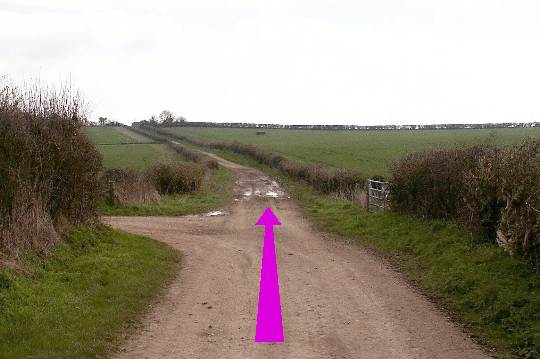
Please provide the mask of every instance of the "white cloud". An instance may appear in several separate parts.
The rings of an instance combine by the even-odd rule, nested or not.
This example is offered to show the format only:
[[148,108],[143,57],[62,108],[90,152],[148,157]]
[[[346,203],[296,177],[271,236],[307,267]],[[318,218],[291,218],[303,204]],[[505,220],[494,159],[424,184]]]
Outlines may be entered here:
[[540,120],[538,101],[540,93],[540,48],[535,45],[540,34],[540,5],[533,1],[480,0],[352,1],[261,0],[119,1],[19,1],[0,1],[0,74],[7,74],[16,79],[37,76],[43,80],[55,82],[68,78],[83,91],[94,106],[94,116],[103,115],[126,123],[147,117],[166,108],[196,121],[224,121],[351,124],[522,121]]

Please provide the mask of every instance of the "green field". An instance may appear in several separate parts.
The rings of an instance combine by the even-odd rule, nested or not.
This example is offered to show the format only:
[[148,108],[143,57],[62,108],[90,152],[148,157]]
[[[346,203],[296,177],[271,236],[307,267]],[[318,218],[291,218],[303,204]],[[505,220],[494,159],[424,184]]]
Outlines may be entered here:
[[159,161],[169,160],[177,156],[164,144],[125,144],[123,145],[99,145],[97,146],[100,152],[103,156],[103,164],[105,168],[130,168],[142,171]]
[[166,160],[170,160],[177,157],[165,144],[146,143],[148,140],[130,137],[116,128],[112,127],[90,127],[83,130],[96,146],[103,157],[103,164],[105,168],[130,168],[141,171],[146,169],[156,162]]
[[24,274],[4,268],[0,270],[0,358],[107,358],[125,335],[130,332],[164,285],[177,272],[178,254],[167,245],[148,238],[113,230],[107,227],[100,226],[96,228],[78,227],[60,244],[54,247],[46,258],[28,258],[24,266]]
[[388,174],[389,163],[407,153],[424,149],[458,144],[489,143],[507,144],[519,142],[529,137],[540,140],[540,128],[524,129],[492,129],[478,130],[474,129],[454,130],[441,130],[357,131],[284,130],[275,129],[265,130],[266,135],[256,135],[256,129],[201,128],[187,127],[176,127],[168,130],[188,137],[210,141],[236,141],[255,145],[278,152],[290,158],[313,162],[320,162],[340,167],[346,167],[358,170],[368,176]]
[[133,142],[138,142],[133,138],[123,133],[116,128],[112,127],[87,127],[83,130],[89,137],[93,143],[98,144],[117,144]]

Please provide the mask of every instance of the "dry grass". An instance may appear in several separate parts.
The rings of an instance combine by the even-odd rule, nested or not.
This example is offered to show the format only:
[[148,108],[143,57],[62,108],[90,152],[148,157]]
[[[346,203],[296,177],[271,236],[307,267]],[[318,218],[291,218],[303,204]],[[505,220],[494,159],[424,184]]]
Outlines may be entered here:
[[150,177],[146,172],[142,174],[132,169],[108,169],[102,177],[104,192],[104,202],[112,206],[118,206],[127,204],[150,203],[156,203],[160,201],[160,196]]

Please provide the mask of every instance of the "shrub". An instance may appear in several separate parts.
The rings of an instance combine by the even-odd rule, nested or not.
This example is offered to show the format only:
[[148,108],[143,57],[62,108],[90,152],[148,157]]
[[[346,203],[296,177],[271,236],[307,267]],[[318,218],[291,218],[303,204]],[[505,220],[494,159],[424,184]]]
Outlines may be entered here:
[[168,163],[160,163],[156,164],[149,169],[148,173],[154,184],[161,194],[170,194],[186,192],[190,192],[200,189],[204,176],[204,170],[202,166],[194,163],[170,162]]
[[475,146],[413,153],[393,163],[392,167],[391,202],[394,209],[416,215],[423,218],[447,218],[457,220],[484,240],[498,243],[512,255],[517,254],[528,258],[538,264],[540,256],[540,141],[528,141],[521,144],[503,147],[487,146]]
[[473,146],[471,147],[431,150],[409,154],[391,164],[390,168],[391,172],[391,205],[393,209],[400,211],[414,214],[422,218],[455,218],[463,204],[462,194],[464,187],[464,172],[476,166],[477,159],[487,149],[482,146]]
[[501,163],[499,159],[502,154],[501,148],[497,147],[490,147],[478,155],[476,165],[472,167],[463,173],[463,190],[461,194],[463,200],[462,205],[458,214],[459,220],[469,229],[476,233],[481,234],[480,238],[491,239],[496,238],[496,231],[501,218],[501,209],[505,206],[500,195],[501,176],[502,172]]
[[109,169],[102,175],[102,180],[104,191],[103,196],[106,203],[113,206],[116,206],[129,203],[154,203],[160,201],[160,196],[149,175],[140,173],[131,169]]
[[510,146],[503,149],[501,158],[500,173],[500,201],[504,206],[501,211],[501,218],[497,233],[497,238],[500,244],[511,253],[517,252],[533,259],[538,265],[540,258],[540,141],[530,141],[517,146]]
[[68,87],[58,91],[36,87],[25,90],[4,83],[0,89],[0,251],[6,255],[16,255],[29,249],[38,250],[44,249],[59,237],[55,234],[65,224],[79,224],[95,217],[95,207],[100,195],[100,185],[98,175],[101,169],[101,157],[81,130],[84,120],[84,112],[81,108],[81,101],[78,95],[73,95]]

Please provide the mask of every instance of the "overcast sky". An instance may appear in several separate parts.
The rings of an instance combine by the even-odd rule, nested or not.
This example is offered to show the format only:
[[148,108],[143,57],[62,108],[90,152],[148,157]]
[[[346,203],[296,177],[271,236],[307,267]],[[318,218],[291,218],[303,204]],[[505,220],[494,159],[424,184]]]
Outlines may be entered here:
[[0,75],[8,75],[16,82],[38,77],[49,84],[68,80],[82,91],[92,106],[92,119],[103,116],[126,123],[144,119],[166,108],[193,121],[317,124],[406,124],[540,121],[540,1],[502,0],[368,0],[174,0],[97,0],[87,1],[63,0],[0,0]]

